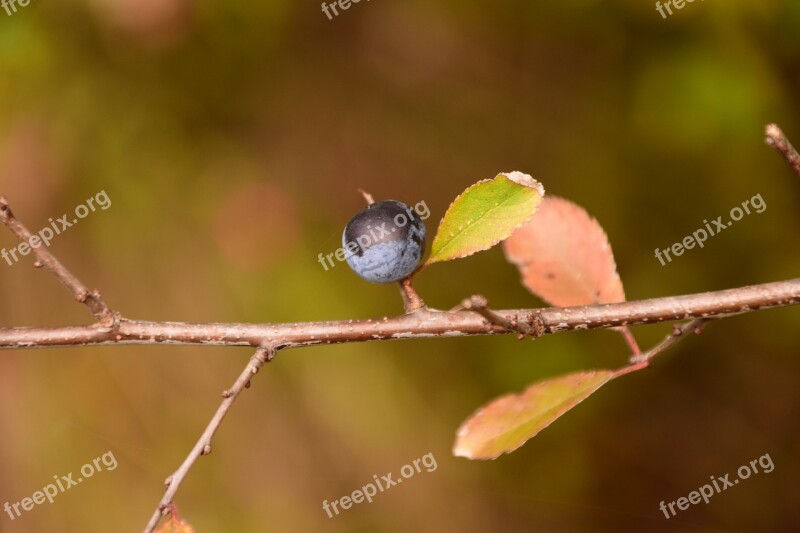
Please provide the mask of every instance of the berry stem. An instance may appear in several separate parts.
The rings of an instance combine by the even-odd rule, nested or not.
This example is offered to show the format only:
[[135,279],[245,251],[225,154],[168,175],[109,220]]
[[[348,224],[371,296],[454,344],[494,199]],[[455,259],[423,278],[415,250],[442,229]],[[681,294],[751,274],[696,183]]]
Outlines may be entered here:
[[365,200],[368,206],[373,204],[374,203],[375,203],[373,196],[369,193],[362,189],[357,190],[361,193]]
[[425,308],[426,306],[423,300],[412,286],[412,277],[409,276],[398,282],[404,302],[404,308],[406,313],[412,313],[418,310]]

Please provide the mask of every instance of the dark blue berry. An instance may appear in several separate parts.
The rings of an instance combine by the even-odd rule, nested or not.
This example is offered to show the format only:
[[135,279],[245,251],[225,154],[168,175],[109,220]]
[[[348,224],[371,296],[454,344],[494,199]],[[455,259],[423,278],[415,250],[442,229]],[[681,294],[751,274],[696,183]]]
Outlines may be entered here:
[[356,274],[368,281],[382,283],[399,281],[411,274],[419,264],[424,251],[426,231],[423,222],[413,208],[394,200],[384,200],[372,204],[354,216],[346,226],[342,237],[347,263]]

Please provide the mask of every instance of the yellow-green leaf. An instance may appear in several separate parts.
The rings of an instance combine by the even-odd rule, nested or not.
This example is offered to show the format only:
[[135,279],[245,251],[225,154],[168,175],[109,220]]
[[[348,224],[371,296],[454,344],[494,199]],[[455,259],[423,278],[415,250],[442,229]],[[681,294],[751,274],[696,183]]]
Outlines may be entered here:
[[465,190],[450,206],[441,221],[432,245],[432,250],[426,265],[465,257],[490,248],[510,235],[533,216],[544,195],[544,189],[541,184],[530,176],[520,172],[501,173],[493,179],[480,181]]

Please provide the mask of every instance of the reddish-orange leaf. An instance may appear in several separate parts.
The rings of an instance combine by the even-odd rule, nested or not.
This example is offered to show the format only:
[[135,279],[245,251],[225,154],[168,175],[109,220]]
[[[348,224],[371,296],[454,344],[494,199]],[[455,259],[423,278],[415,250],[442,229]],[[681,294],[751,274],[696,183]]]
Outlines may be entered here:
[[194,533],[194,530],[191,525],[180,518],[174,505],[172,505],[170,515],[166,522],[165,522],[157,529],[155,533]]
[[623,285],[617,272],[614,257],[606,235],[601,226],[582,207],[562,198],[549,196],[544,198],[533,218],[511,235],[504,243],[504,251],[507,259],[518,266],[522,277],[522,283],[532,292],[554,306],[560,307],[620,302],[625,300]]
[[646,367],[648,363],[640,363],[615,370],[594,370],[559,376],[535,383],[520,394],[509,394],[493,400],[468,418],[459,429],[453,451],[454,455],[474,459],[494,459],[505,453],[509,453],[515,450],[611,380]]
[[598,370],[566,375],[536,383],[520,394],[509,394],[496,399],[473,414],[459,429],[453,451],[454,455],[472,459],[494,459],[504,453],[508,453],[516,449],[570,409],[574,407],[615,376],[612,370]]

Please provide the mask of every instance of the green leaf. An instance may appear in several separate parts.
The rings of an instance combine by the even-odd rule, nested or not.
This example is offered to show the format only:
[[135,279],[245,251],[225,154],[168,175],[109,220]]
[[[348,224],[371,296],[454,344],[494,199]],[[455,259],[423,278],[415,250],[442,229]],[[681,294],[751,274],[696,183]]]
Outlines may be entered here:
[[596,370],[565,375],[535,383],[520,394],[509,394],[496,399],[480,409],[464,422],[458,431],[453,451],[454,455],[472,459],[493,459],[515,450],[612,379],[645,367],[646,363],[625,367],[619,370]]
[[512,232],[530,219],[534,214],[544,195],[544,189],[541,184],[528,175],[520,172],[501,173],[493,179],[480,181],[467,189],[451,204],[441,221],[432,245],[431,254],[425,265],[465,257],[490,248],[510,236]]

